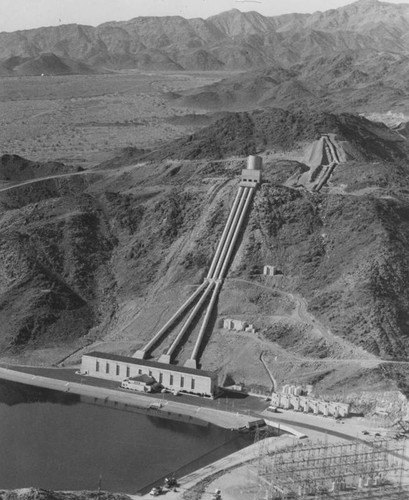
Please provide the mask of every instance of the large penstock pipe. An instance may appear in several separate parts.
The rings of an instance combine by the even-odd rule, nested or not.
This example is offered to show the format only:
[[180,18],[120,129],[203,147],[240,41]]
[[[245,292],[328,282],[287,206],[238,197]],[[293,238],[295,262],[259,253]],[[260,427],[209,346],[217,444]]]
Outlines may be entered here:
[[213,292],[211,300],[208,307],[191,356],[189,360],[185,363],[185,366],[193,368],[197,368],[197,361],[196,359],[209,321],[220,289],[222,284],[222,280],[226,272],[239,234],[251,201],[254,190],[254,188],[245,188],[243,199],[244,205],[241,202],[237,211],[238,219],[233,222],[231,231],[234,233],[229,234],[228,241],[227,253],[222,255],[220,261],[222,265],[219,275],[216,270],[216,278],[219,279]]
[[197,289],[182,305],[176,312],[149,342],[145,345],[143,349],[139,350],[134,353],[133,357],[140,359],[144,359],[149,351],[153,346],[164,334],[172,325],[192,303],[208,284],[205,280]]
[[215,270],[212,277],[216,279],[220,278],[219,277],[220,271],[224,263],[226,255],[230,247],[230,244],[236,228],[238,220],[239,220],[246,200],[247,190],[250,188],[243,188],[243,194],[240,199],[240,202],[238,206],[232,222],[230,226],[228,234],[226,238]]
[[192,353],[190,359],[185,362],[185,367],[197,368],[197,356],[209,321],[217,298],[222,285],[222,281],[218,281],[215,288],[214,288],[212,296],[209,304],[197,339]]
[[172,355],[191,324],[193,320],[202,306],[214,285],[214,281],[212,281],[206,285],[208,285],[200,300],[199,300],[175,339],[166,353],[159,358],[159,362],[170,363]]
[[329,148],[331,156],[332,156],[332,161],[336,163],[340,163],[340,161],[336,147],[334,145],[329,137],[326,137],[326,142]]
[[337,164],[336,162],[332,162],[327,166],[325,171],[321,178],[320,182],[318,184],[315,188],[315,191],[319,192],[323,186],[329,179],[331,175]]
[[234,217],[242,195],[243,193],[243,188],[239,187],[231,209],[229,215],[228,219],[225,225],[222,235],[220,239],[214,256],[207,277],[209,279],[213,278],[213,274],[220,256],[223,246],[231,225],[232,221]]
[[241,209],[241,214],[235,228],[235,231],[231,240],[228,252],[224,260],[224,262],[219,274],[215,277],[218,279],[223,279],[227,271],[229,262],[231,258],[236,243],[244,220],[246,215],[254,192],[254,188],[246,188],[245,200],[245,204],[242,210]]

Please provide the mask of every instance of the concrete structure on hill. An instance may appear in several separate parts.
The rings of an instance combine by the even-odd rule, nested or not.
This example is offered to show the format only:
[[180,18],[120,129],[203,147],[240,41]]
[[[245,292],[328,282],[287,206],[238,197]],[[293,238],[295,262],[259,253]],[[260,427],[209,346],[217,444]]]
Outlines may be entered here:
[[247,168],[242,170],[240,186],[245,187],[255,188],[261,181],[262,158],[258,156],[249,156],[247,163]]
[[139,359],[107,353],[99,352],[91,352],[82,356],[81,373],[93,377],[116,381],[121,383],[126,379],[146,375],[165,388],[171,391],[178,391],[210,397],[213,397],[217,386],[217,376],[213,373],[197,369],[182,366],[165,364],[155,361]]

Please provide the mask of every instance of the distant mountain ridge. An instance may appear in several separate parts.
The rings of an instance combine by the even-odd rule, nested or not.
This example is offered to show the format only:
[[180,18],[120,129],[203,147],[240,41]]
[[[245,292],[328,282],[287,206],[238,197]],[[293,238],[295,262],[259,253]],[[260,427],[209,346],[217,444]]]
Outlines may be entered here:
[[96,27],[72,24],[5,33],[0,33],[0,74],[8,74],[3,62],[13,57],[32,59],[38,58],[44,53],[51,53],[58,57],[82,62],[90,66],[120,69],[129,68],[160,70],[209,70],[232,69],[237,70],[268,66],[277,62],[286,67],[312,56],[324,57],[347,50],[379,50],[409,55],[409,4],[392,4],[375,0],[360,0],[344,7],[311,14],[289,14],[273,17],[266,17],[256,12],[241,12],[236,9],[207,18],[185,19],[179,16],[163,17],[137,17],[128,21],[104,23]]
[[200,88],[187,90],[179,94],[179,102],[183,105],[204,109],[245,110],[269,106],[287,109],[302,107],[340,112],[366,113],[370,111],[387,111],[391,109],[409,110],[409,88],[406,77],[409,73],[409,59],[408,55],[373,50],[349,51],[323,56],[311,57],[302,62],[294,64],[288,69],[275,64],[268,67],[231,75],[218,82]]

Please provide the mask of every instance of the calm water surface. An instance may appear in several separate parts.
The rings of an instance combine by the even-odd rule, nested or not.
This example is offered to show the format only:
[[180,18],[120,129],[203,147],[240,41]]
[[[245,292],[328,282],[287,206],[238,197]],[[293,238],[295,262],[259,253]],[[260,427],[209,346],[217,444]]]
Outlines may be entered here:
[[76,396],[45,390],[39,390],[15,383],[0,381],[0,489],[32,487],[62,490],[97,489],[100,475],[102,476],[102,489],[110,491],[135,493],[162,477],[181,468],[178,475],[186,473],[239,449],[249,443],[250,438],[212,426],[202,427],[84,403]]

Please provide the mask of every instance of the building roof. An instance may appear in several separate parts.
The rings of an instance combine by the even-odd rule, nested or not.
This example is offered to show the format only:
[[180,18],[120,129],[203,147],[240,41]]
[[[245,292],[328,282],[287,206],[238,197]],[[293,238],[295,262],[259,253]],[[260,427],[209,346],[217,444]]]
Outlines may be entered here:
[[92,352],[84,354],[84,356],[88,356],[103,359],[110,361],[116,361],[141,366],[145,366],[165,370],[170,370],[174,372],[178,372],[183,373],[202,376],[213,377],[215,374],[211,372],[193,368],[186,367],[178,365],[167,364],[152,360],[140,359],[110,353],[100,352]]
[[155,383],[155,379],[152,377],[148,375],[144,374],[133,377],[130,377],[129,380],[132,381],[136,381],[145,383],[147,385],[151,385]]

